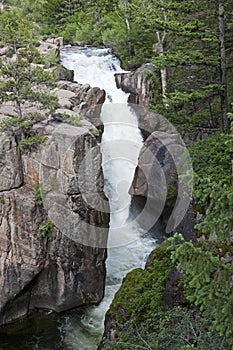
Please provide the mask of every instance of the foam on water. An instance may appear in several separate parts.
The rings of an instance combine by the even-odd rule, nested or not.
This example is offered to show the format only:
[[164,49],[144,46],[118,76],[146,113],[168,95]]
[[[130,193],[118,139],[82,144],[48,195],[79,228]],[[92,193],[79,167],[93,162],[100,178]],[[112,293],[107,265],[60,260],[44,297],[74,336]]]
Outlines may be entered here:
[[129,216],[129,207],[131,198],[128,192],[137,163],[138,155],[142,145],[142,138],[138,126],[137,119],[127,103],[128,95],[116,87],[114,73],[124,73],[117,58],[111,54],[109,49],[88,48],[83,50],[62,50],[61,55],[62,64],[75,72],[75,79],[78,83],[101,87],[106,91],[106,101],[102,108],[101,118],[104,124],[104,131],[101,144],[102,156],[102,163],[105,180],[105,193],[109,199],[111,212],[108,246],[107,273],[105,296],[100,305],[72,310],[60,315],[50,312],[34,312],[29,319],[23,321],[8,329],[0,331],[0,348],[4,350],[16,349],[21,350],[49,350],[53,349],[72,350],[95,350],[103,332],[105,314],[110,305],[115,293],[120,287],[123,277],[131,270],[138,267],[144,267],[148,255],[155,244],[155,241],[143,233],[134,220],[130,221]]
[[65,344],[80,350],[89,349],[93,350],[97,348],[96,341],[103,331],[104,321],[104,316],[116,292],[120,287],[123,277],[132,269],[144,266],[148,255],[155,243],[151,238],[143,236],[141,231],[136,222],[128,221],[131,196],[127,193],[133,178],[138,159],[139,152],[142,146],[142,137],[138,127],[137,118],[127,103],[128,95],[116,87],[114,73],[125,73],[120,66],[119,60],[106,49],[89,48],[84,50],[70,51],[62,51],[62,64],[69,69],[73,69],[75,79],[78,83],[96,86],[105,90],[108,98],[102,108],[101,118],[104,124],[104,131],[101,144],[102,154],[102,163],[105,180],[105,192],[109,200],[111,209],[107,267],[107,275],[105,297],[99,306],[87,308],[79,321],[72,325],[66,333]]

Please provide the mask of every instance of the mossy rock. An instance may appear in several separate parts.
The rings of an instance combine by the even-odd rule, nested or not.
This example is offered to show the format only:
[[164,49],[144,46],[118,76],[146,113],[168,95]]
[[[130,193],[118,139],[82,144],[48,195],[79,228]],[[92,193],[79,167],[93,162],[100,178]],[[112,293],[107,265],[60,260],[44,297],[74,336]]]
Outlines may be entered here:
[[116,325],[124,323],[128,320],[133,320],[136,324],[141,325],[145,324],[150,328],[156,328],[159,319],[167,309],[164,299],[166,280],[170,271],[173,266],[170,257],[171,252],[168,248],[168,244],[164,243],[153,251],[150,256],[150,261],[145,270],[139,268],[128,273],[123,282],[121,287],[115,296],[108,313],[111,318],[115,320]]

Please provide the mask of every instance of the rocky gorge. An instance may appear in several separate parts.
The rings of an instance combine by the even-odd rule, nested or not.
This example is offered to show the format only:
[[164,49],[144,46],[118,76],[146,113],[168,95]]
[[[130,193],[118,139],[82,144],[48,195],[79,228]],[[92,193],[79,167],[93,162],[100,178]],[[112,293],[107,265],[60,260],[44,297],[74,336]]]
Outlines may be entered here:
[[[192,166],[186,146],[179,132],[175,126],[160,114],[148,108],[151,101],[151,90],[150,73],[154,71],[151,63],[148,63],[129,73],[115,74],[115,78],[117,87],[130,94],[128,100],[138,119],[138,125],[144,139],[144,144],[140,152],[137,165],[132,183],[129,192],[132,197],[132,206],[139,210],[144,207],[146,202],[150,202],[150,211],[147,218],[143,217],[141,223],[148,222],[149,218],[155,216],[161,221],[164,230],[174,209],[179,201],[186,202],[187,206],[182,208],[183,216],[180,221],[176,219],[179,217],[178,210],[173,213],[173,218],[167,229],[167,233],[179,231],[184,235],[187,240],[195,241],[195,237],[196,233],[194,229],[195,221],[192,205],[190,204],[192,196],[192,188],[183,187],[179,180],[183,173],[190,171],[190,179],[192,182]],[[148,228],[153,230],[153,225]],[[151,222],[157,222],[153,218]],[[177,190],[180,185],[181,189]]]
[[[99,118],[101,106],[105,99],[104,90],[74,83],[72,72],[60,67],[56,72],[59,79],[57,86],[52,92],[58,98],[59,108],[47,119],[33,125],[34,130],[47,138],[46,144],[37,145],[36,149],[25,148],[21,149],[17,146],[17,138],[14,133],[4,132],[2,144],[10,144],[8,152],[10,157],[4,158],[3,176],[5,180],[1,191],[2,229],[2,293],[4,297],[2,304],[1,323],[6,324],[26,315],[34,308],[50,309],[59,312],[82,305],[98,304],[103,296],[105,277],[106,246],[109,216],[89,206],[83,199],[83,192],[95,201],[95,195],[105,201],[104,213],[108,206],[103,191],[103,176],[101,168],[101,156],[98,144],[103,126]],[[130,102],[137,103],[137,107],[133,104],[145,142],[140,154],[134,178],[129,192],[132,197],[132,206],[143,208],[146,202],[150,202],[150,209],[142,220],[146,225],[145,230],[153,234],[154,224],[156,229],[157,219],[162,219],[160,228],[164,231],[172,212],[177,195],[177,177],[176,164],[169,151],[179,144],[181,149],[185,147],[174,127],[158,114],[148,110],[150,91],[148,72],[150,67],[145,66],[133,73],[115,74],[118,88],[131,93]],[[88,167],[89,187],[84,184],[79,172],[85,158],[93,150],[94,157]],[[104,339],[109,339],[115,331],[114,324],[115,319],[109,318],[110,311],[106,317],[106,327]],[[187,232],[187,223],[193,228],[193,213],[189,208],[188,215],[181,224],[183,232]],[[98,236],[98,229],[92,230],[91,243],[86,229],[94,226],[106,229],[104,235]],[[1,114],[4,121],[4,110],[14,112],[12,104],[1,106]],[[38,183],[41,187],[42,201],[38,204]],[[13,173],[9,175],[4,174],[4,169],[13,169]],[[195,236],[195,231],[190,232],[191,239]],[[161,209],[161,205],[166,199],[166,206]],[[171,224],[174,231],[178,225]],[[148,222],[148,218],[152,218],[152,225]],[[168,284],[167,295],[171,291]],[[170,278],[173,282],[173,273]],[[83,222],[90,226],[82,225]],[[124,294],[124,282],[122,288]]]
[[142,344],[146,344],[143,340],[137,329],[141,323],[150,324],[149,328],[154,326],[147,319],[159,317],[157,313],[179,306],[187,307],[187,301],[179,285],[182,272],[170,262],[170,254],[167,250],[166,239],[177,231],[183,234],[185,241],[192,241],[195,245],[197,241],[195,228],[196,218],[192,205],[192,189],[180,180],[184,174],[190,171],[190,179],[192,183],[192,167],[186,147],[178,131],[168,120],[157,113],[148,109],[150,102],[150,81],[148,73],[152,71],[152,65],[147,63],[133,72],[115,75],[117,87],[130,94],[128,100],[137,116],[139,127],[144,139],[144,143],[139,155],[138,162],[129,192],[132,197],[131,208],[135,213],[140,225],[147,233],[155,236],[161,245],[152,251],[148,258],[144,269],[135,269],[128,273],[124,279],[120,289],[116,294],[105,318],[105,332],[97,350],[110,349],[112,345],[121,344],[126,347],[126,333],[138,339],[142,339]]

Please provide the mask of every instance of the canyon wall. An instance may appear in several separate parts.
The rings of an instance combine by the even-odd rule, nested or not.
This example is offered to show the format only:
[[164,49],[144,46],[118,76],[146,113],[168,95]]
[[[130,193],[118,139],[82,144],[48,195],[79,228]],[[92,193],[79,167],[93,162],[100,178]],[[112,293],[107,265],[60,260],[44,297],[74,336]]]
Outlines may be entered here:
[[[27,315],[34,308],[50,309],[59,312],[79,306],[99,303],[103,297],[105,284],[105,275],[106,245],[109,221],[109,213],[108,202],[103,192],[103,177],[99,144],[100,134],[103,127],[98,114],[105,97],[105,92],[97,88],[92,88],[88,85],[84,86],[68,81],[60,81],[54,92],[59,102],[59,108],[47,119],[33,125],[34,130],[47,138],[45,143],[19,148],[20,130],[4,127],[0,135],[0,325],[7,324]],[[14,113],[13,103],[6,103],[1,106],[0,114],[1,120]]]

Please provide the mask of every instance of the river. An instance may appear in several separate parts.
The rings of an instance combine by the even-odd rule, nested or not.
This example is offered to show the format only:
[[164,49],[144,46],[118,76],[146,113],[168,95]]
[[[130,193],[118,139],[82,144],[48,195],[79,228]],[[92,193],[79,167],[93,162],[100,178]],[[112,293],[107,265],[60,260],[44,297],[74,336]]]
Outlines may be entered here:
[[155,245],[155,240],[144,234],[134,219],[130,219],[130,202],[131,198],[128,192],[133,176],[142,142],[142,137],[138,128],[137,119],[134,113],[127,104],[128,95],[116,87],[114,74],[125,72],[121,69],[119,60],[107,49],[91,48],[76,50],[72,49],[61,50],[61,61],[64,66],[75,71],[75,81],[82,84],[89,84],[93,87],[98,86],[106,91],[106,102],[102,107],[101,118],[104,124],[104,131],[101,142],[102,158],[102,164],[105,181],[105,192],[109,200],[111,212],[110,217],[110,225],[108,245],[107,274],[105,296],[100,305],[84,308],[80,308],[58,315],[52,312],[35,312],[29,319],[19,323],[15,326],[8,327],[0,332],[0,350],[32,350],[36,349],[45,350],[59,349],[72,350],[95,350],[103,332],[104,322],[104,316],[114,296],[127,272],[137,267],[143,267],[148,255]]

